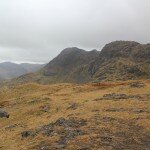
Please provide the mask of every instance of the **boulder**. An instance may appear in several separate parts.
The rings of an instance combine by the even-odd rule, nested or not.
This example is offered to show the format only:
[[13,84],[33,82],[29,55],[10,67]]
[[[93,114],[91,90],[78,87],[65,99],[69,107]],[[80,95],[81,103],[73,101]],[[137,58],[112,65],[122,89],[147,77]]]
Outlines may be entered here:
[[9,114],[5,111],[1,109],[0,110],[0,118],[5,118],[3,117],[8,118],[9,118]]
[[26,137],[34,136],[34,133],[31,131],[23,131],[21,134],[22,138],[28,138]]

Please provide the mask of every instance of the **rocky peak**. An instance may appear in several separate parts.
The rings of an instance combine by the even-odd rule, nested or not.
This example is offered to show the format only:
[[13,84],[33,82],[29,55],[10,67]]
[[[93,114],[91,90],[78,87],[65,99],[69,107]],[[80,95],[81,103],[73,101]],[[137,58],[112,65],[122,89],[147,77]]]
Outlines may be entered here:
[[132,41],[115,41],[110,43],[105,45],[100,54],[100,56],[102,56],[108,59],[110,59],[116,57],[129,57],[131,54],[134,48],[138,46],[139,45],[140,45],[139,43]]
[[62,51],[59,55],[66,55],[72,53],[87,52],[85,50],[77,48],[78,47],[68,47],[70,48],[66,48],[63,50]]
[[49,75],[55,75],[59,72],[63,72],[64,73],[65,71],[65,75],[68,71],[70,71],[81,65],[87,64],[88,63],[94,59],[99,55],[99,52],[95,50],[93,51],[86,51],[82,49],[80,49],[76,47],[71,47],[73,48],[67,48],[62,51],[58,56],[51,61],[49,63],[45,68],[44,70],[44,74]]

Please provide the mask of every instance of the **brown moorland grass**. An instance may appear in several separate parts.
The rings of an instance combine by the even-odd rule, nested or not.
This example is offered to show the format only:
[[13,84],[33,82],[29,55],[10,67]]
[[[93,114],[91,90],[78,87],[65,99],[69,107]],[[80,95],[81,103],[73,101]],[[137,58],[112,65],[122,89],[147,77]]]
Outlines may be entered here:
[[[4,87],[0,88],[0,108],[5,110],[10,114],[10,118],[0,118],[0,150],[29,150],[34,149],[38,150],[47,149],[66,149],[70,150],[87,149],[91,150],[104,149],[104,150],[129,149],[134,150],[149,149],[150,145],[149,138],[150,140],[150,80],[141,80],[137,81],[111,82],[92,84],[63,84],[43,85],[31,83],[10,87]],[[143,86],[138,86],[138,83],[142,83]],[[131,86],[132,83],[137,83],[133,86]]]

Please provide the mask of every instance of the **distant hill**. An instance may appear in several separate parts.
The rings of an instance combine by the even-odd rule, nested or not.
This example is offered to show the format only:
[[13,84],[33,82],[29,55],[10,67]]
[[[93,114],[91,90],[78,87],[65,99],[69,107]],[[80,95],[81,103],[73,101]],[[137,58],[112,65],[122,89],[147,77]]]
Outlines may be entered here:
[[21,75],[33,72],[35,72],[42,68],[43,66],[44,68],[44,65],[38,64],[31,64],[25,63],[19,64],[8,62],[2,62],[4,63],[0,63],[0,80],[6,79],[10,79],[21,76]]
[[107,44],[100,52],[95,50],[91,51],[86,51],[75,47],[66,49],[61,52],[58,56],[51,61],[43,68],[37,73],[24,75],[16,79],[15,82],[27,82],[29,81],[43,83],[71,82],[81,83],[90,82],[98,82],[104,80],[109,81],[122,80],[145,79],[150,78],[150,44],[145,44],[145,45],[132,41],[117,41]]

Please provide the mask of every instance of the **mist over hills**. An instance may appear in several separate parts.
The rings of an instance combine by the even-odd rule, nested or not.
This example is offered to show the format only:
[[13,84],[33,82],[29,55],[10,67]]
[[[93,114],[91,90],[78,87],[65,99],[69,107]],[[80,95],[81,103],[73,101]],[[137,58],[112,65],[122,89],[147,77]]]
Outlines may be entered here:
[[1,80],[6,79],[10,79],[21,76],[21,75],[33,72],[35,72],[45,66],[42,64],[32,64],[26,63],[18,64],[10,62],[2,62],[4,63],[0,63],[0,78]]
[[150,77],[150,44],[142,44],[132,41],[115,41],[105,45],[101,51],[94,50],[90,51],[86,51],[75,47],[65,49],[56,57],[38,72],[21,76],[14,81],[19,83],[26,82],[32,82],[45,83],[43,84],[50,83],[69,82],[82,83],[91,82],[108,81],[127,80],[142,79],[146,79]]

